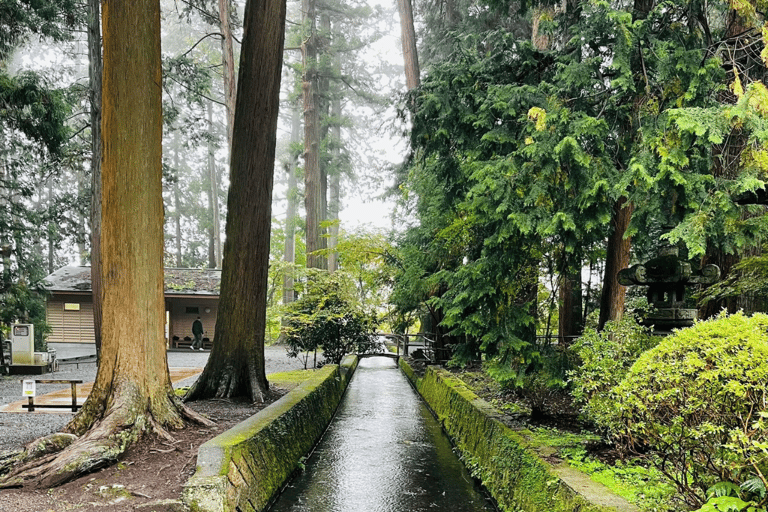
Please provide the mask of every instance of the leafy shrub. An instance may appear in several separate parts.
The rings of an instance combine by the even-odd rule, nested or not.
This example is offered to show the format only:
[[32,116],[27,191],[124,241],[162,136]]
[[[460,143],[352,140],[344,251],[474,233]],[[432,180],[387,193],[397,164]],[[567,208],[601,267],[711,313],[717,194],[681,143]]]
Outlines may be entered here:
[[730,482],[720,482],[712,487],[707,491],[708,501],[696,512],[766,512],[765,504],[766,492],[765,484],[758,478],[753,478],[744,482],[738,486]]
[[656,451],[656,466],[672,480],[687,503],[694,506],[701,506],[708,500],[707,491],[720,481],[740,485],[757,477],[765,485],[765,473],[768,468],[768,394],[766,390],[768,375],[768,315],[758,314],[748,317],[740,313],[698,323],[690,328],[678,331],[641,356],[612,394],[617,401],[617,417],[613,426],[615,437],[629,449],[651,449]]
[[660,338],[652,335],[650,329],[640,326],[635,315],[625,315],[620,321],[608,321],[603,330],[599,331],[593,328],[586,329],[583,335],[571,346],[581,363],[578,369],[568,372],[569,382],[572,386],[572,395],[585,418],[599,426],[607,426],[615,416],[616,402],[610,390],[620,383],[631,367],[643,352],[657,345]]
[[572,368],[570,352],[562,347],[548,344],[532,344],[527,358],[523,354],[507,351],[507,357],[497,357],[486,363],[485,368],[488,375],[500,384],[503,388],[514,389],[527,401],[531,408],[531,419],[538,419],[552,412],[553,398],[562,393],[567,385],[566,379],[568,371]]
[[376,336],[377,321],[375,315],[366,311],[356,302],[354,285],[341,271],[330,274],[326,272],[319,272],[310,276],[299,299],[286,307],[284,332],[285,340],[289,347],[288,356],[297,357],[299,353],[311,351],[322,348],[326,363],[339,364],[346,353],[370,351],[379,347]]

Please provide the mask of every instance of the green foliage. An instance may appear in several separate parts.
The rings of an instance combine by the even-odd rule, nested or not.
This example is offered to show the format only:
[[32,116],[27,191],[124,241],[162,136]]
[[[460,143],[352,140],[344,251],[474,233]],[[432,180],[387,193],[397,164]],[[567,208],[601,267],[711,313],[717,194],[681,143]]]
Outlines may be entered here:
[[68,40],[71,36],[70,31],[80,20],[83,14],[82,6],[74,0],[0,0],[0,31],[3,35],[0,39],[0,69],[3,61],[8,58],[12,50],[33,34],[56,41]]
[[4,105],[0,113],[0,122],[12,129],[17,130],[29,139],[45,147],[49,153],[53,155],[57,154],[69,135],[69,129],[64,123],[71,107],[65,103],[63,92],[59,90],[55,90],[49,82],[37,73],[31,72],[24,72],[12,78],[0,71],[0,104]]
[[700,301],[705,304],[712,300],[720,300],[730,297],[749,296],[762,302],[763,306],[755,309],[765,312],[768,301],[768,254],[759,254],[761,255],[747,257],[743,259],[733,267],[730,273],[721,280],[709,287],[700,294]]
[[612,432],[616,439],[629,449],[653,449],[658,455],[656,461],[658,468],[674,482],[682,496],[691,505],[703,505],[707,499],[706,491],[718,482],[725,481],[738,485],[757,477],[763,480],[768,464],[768,415],[765,383],[768,379],[768,316],[761,314],[748,317],[740,313],[730,316],[722,316],[676,332],[640,357],[622,381],[611,393],[617,402]]
[[394,270],[390,263],[394,249],[383,231],[367,228],[358,228],[353,230],[340,230],[336,247],[332,250],[328,249],[320,251],[323,255],[328,256],[332,251],[337,253],[339,268],[353,279],[357,290],[359,303],[368,308],[380,308],[386,301],[385,293],[391,283]]
[[538,446],[552,447],[557,449],[557,456],[567,461],[568,465],[589,475],[591,479],[606,486],[612,491],[640,507],[642,511],[659,512],[671,510],[676,491],[663,474],[643,460],[618,460],[611,464],[597,459],[588,453],[587,444],[600,441],[599,437],[593,434],[585,433],[576,434],[548,428],[531,429],[531,442]]
[[707,492],[707,502],[695,512],[766,512],[765,504],[766,490],[765,485],[761,479],[757,478],[753,478],[744,482],[740,485],[736,485],[730,482],[719,482],[711,487]]
[[[518,14],[531,6],[527,3],[486,2],[481,14],[459,1],[450,21],[428,18],[427,41],[440,41],[428,54],[435,59],[420,88],[408,98],[412,154],[399,179],[403,205],[419,222],[402,239],[403,269],[396,286],[398,307],[427,307],[462,357],[511,352],[510,356],[531,360],[536,322],[535,291],[541,261],[548,252],[555,262],[551,271],[561,273],[583,261],[598,258],[609,230],[613,205],[623,197],[634,209],[628,236],[642,248],[654,245],[667,225],[677,226],[664,236],[672,242],[683,241],[691,258],[702,256],[709,247],[732,254],[756,245],[766,233],[766,216],[749,216],[732,196],[762,187],[768,177],[766,90],[761,83],[768,73],[756,53],[745,57],[750,78],[739,85],[723,63],[734,59],[731,42],[713,48],[713,41],[742,40],[727,34],[721,19],[732,6],[722,1],[704,5],[678,1],[632,5],[589,0],[567,5],[559,14],[545,14],[539,27],[546,40],[536,48],[520,35]],[[753,6],[749,18],[759,27],[764,15],[748,1],[739,7]],[[543,11],[525,13],[535,18]]]
[[642,353],[658,344],[660,338],[652,336],[650,329],[640,326],[636,314],[624,315],[620,321],[608,321],[603,330],[599,331],[594,328],[587,328],[584,333],[571,347],[580,361],[578,368],[569,372],[569,377],[572,388],[571,392],[576,404],[580,406],[585,418],[599,426],[605,426],[612,422],[617,411],[616,400],[612,393],[612,388],[619,384]]
[[295,357],[302,352],[307,352],[322,349],[326,363],[339,364],[345,355],[352,352],[366,352],[380,348],[375,335],[377,324],[375,315],[362,308],[356,299],[354,284],[349,277],[338,271],[331,274],[323,271],[312,271],[309,275],[299,299],[285,307],[283,334],[289,347],[289,356]]

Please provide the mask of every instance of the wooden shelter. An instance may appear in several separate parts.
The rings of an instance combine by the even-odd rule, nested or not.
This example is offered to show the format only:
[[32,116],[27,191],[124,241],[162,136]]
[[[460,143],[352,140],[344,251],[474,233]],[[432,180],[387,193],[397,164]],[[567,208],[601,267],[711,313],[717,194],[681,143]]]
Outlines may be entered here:
[[[213,339],[219,300],[219,291],[221,276],[221,269],[189,269],[165,268],[165,275],[166,341],[168,346],[175,347],[189,346],[192,338],[192,324],[199,315],[204,327],[204,345],[207,349]],[[47,321],[53,330],[47,337],[47,342],[70,343],[94,343],[93,306],[91,283],[91,268],[87,266],[66,266],[49,275],[45,280],[50,295],[47,302]]]

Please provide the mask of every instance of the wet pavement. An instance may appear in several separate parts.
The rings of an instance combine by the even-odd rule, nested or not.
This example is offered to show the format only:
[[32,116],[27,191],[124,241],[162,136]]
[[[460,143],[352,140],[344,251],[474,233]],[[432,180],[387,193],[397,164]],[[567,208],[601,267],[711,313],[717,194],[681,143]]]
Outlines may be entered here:
[[409,512],[432,511],[474,512],[495,510],[455,455],[448,439],[435,419],[391,359],[375,357],[361,360],[333,421],[313,453],[306,462],[306,470],[288,485],[270,511],[275,512],[360,512]]

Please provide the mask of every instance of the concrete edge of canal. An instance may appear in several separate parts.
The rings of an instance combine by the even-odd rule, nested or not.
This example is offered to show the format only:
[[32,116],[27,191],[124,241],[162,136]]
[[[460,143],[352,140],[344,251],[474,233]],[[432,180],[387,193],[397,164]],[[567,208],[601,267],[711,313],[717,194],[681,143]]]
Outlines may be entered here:
[[496,501],[501,511],[552,512],[593,512],[604,511],[639,512],[638,508],[600,484],[591,480],[589,476],[566,465],[553,465],[540,456],[541,450],[530,446],[523,432],[513,430],[500,421],[498,412],[488,403],[480,398],[449,372],[429,366],[423,378],[418,376],[402,357],[399,366],[436,416],[460,453],[462,460],[473,476],[480,481]]
[[348,355],[340,366],[328,365],[276,402],[257,414],[200,446],[196,473],[185,484],[182,499],[191,510],[198,512],[262,511],[318,441],[330,422],[358,363],[358,357]]

